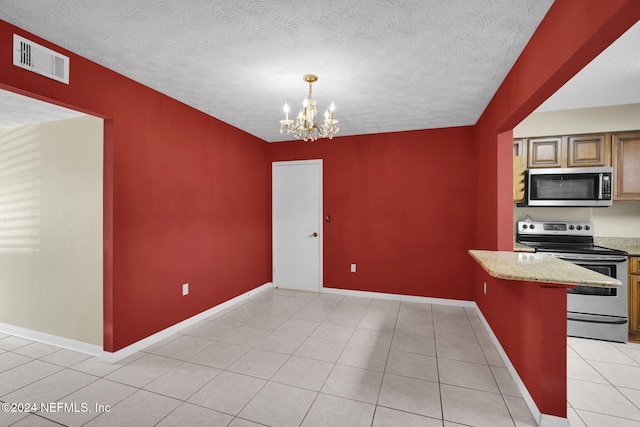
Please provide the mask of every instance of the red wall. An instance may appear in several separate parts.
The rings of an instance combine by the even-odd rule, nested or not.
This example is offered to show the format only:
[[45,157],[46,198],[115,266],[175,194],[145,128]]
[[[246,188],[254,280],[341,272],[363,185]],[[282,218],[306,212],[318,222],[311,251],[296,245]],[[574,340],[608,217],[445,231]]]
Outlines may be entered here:
[[[483,277],[465,251],[470,248],[511,249],[512,223],[510,129],[640,18],[640,3],[636,0],[557,0],[475,127],[336,138],[331,141],[266,144],[262,141],[6,23],[0,21],[0,86],[107,118],[105,133],[105,350],[114,351],[254,287],[271,280],[270,161],[324,158],[324,211],[333,218],[324,228],[324,282],[330,287],[470,300],[475,298],[542,411],[564,417],[566,401],[550,405],[544,396],[556,396],[544,386],[562,378],[561,372],[545,372],[543,352],[549,345],[557,352],[564,347],[564,336],[555,334],[546,340],[508,328],[513,312],[528,310],[540,294],[527,287],[517,291],[491,282],[498,295],[481,296]],[[67,86],[10,65],[13,31],[72,57],[71,85]],[[565,322],[553,316],[540,330],[557,330]],[[192,294],[180,297],[180,284],[189,281]],[[351,262],[358,263],[358,273],[348,273]],[[537,362],[528,362],[525,355],[538,355]],[[552,378],[542,385],[541,377]]]
[[[476,221],[477,229],[475,246],[479,249],[512,250],[513,223],[512,186],[512,139],[510,130],[610,44],[640,19],[640,3],[636,0],[556,0],[475,127],[475,142],[478,146],[478,198]],[[563,355],[566,350],[566,296],[563,290],[543,288],[536,284],[495,280],[487,277],[483,270],[477,268],[473,287],[477,303],[542,413],[566,417],[566,360]],[[489,288],[487,295],[483,295],[483,281],[487,281]],[[545,309],[545,304],[557,308],[553,310]],[[553,316],[553,312],[560,312],[561,316]],[[547,353],[555,355],[550,361]]]
[[543,413],[562,417],[566,417],[566,336],[567,332],[566,317],[567,303],[565,286],[555,286],[542,283],[502,280],[492,278],[477,265],[476,275],[487,284],[487,294],[478,295],[477,303],[483,307],[482,311],[492,329],[539,409]]
[[[319,140],[313,143],[295,142],[269,144],[268,153],[270,161],[323,159],[324,214],[331,215],[331,222],[323,224],[324,287],[468,300],[473,299],[473,292],[467,279],[473,273],[466,252],[472,245],[474,233],[473,209],[475,198],[475,160],[472,127],[453,128],[369,135]],[[357,273],[350,273],[350,263],[357,263]]]
[[[0,87],[67,106],[105,118],[104,249],[104,350],[115,351],[271,280],[270,168],[266,156],[267,143],[83,58],[0,21]],[[21,69],[12,65],[12,36],[14,32],[69,56],[71,60],[70,85],[65,85]],[[181,297],[181,283],[190,282],[190,295]]]

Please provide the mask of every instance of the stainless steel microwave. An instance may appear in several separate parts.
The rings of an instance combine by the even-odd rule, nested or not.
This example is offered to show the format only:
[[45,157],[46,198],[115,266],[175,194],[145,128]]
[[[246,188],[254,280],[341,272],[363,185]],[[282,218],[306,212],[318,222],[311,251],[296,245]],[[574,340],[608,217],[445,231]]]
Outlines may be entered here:
[[550,168],[528,169],[525,175],[525,206],[566,207],[604,207],[611,206],[613,202],[612,192],[613,180],[613,167],[577,167],[573,168]]

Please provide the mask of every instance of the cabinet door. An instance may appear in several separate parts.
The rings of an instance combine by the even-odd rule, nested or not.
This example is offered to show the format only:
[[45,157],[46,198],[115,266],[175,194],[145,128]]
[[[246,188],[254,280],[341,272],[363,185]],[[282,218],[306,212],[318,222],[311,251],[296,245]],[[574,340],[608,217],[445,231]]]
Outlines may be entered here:
[[623,133],[613,134],[613,163],[615,179],[614,194],[614,201],[640,201],[640,132],[631,132],[629,133]]
[[525,168],[527,164],[527,140],[525,139],[515,139],[513,143],[513,153],[514,157],[519,157],[523,158],[524,163]]
[[566,154],[564,139],[561,137],[546,137],[542,138],[533,138],[528,140],[528,155],[529,153],[528,164],[528,168],[555,167],[566,167]]
[[576,167],[607,166],[611,166],[611,161],[610,157],[611,149],[611,144],[609,136],[605,134],[597,134],[593,135],[567,136],[568,154],[568,167]]
[[629,275],[629,330],[635,332],[640,332],[640,275]]
[[629,260],[629,274],[635,275],[640,275],[640,257],[630,257]]

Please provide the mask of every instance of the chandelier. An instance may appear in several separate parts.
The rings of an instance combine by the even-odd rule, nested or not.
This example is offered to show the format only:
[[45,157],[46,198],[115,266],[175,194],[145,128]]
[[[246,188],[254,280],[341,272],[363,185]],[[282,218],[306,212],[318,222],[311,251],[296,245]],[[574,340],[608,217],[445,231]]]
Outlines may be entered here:
[[299,113],[295,121],[288,119],[289,107],[285,102],[284,109],[286,117],[284,120],[280,120],[280,135],[286,130],[287,134],[291,133],[298,139],[302,139],[305,141],[314,141],[321,137],[328,137],[330,140],[339,131],[338,120],[334,119],[335,104],[331,103],[329,110],[325,111],[323,124],[314,123],[314,118],[317,113],[316,104],[316,100],[312,99],[312,84],[318,80],[318,76],[311,74],[307,74],[303,76],[303,80],[309,84],[309,91],[308,98],[303,99],[303,108]]

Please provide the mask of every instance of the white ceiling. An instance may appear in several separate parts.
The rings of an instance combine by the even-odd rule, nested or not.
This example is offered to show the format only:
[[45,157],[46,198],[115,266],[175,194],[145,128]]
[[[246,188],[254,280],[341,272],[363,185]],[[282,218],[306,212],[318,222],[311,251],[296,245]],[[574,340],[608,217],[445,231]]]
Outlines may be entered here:
[[[282,105],[287,101],[294,112],[308,90],[301,75],[314,72],[320,79],[314,86],[314,98],[318,100],[320,113],[333,101],[336,105],[336,117],[341,123],[340,136],[475,124],[551,4],[553,0],[335,0],[331,2],[236,0],[153,0],[131,2],[127,0],[100,1],[96,0],[3,0],[0,4],[0,18],[268,141],[290,140],[290,136],[278,134],[278,121],[283,118]],[[606,67],[587,77],[591,82],[606,69],[608,78],[618,80],[609,69],[624,70],[631,83],[639,82],[636,56],[635,66]],[[4,120],[14,120],[11,113],[17,106],[5,108],[4,96],[0,96],[0,127]],[[632,40],[624,49],[640,45],[640,36],[636,30]],[[559,100],[549,108],[564,108]],[[72,61],[70,76],[74,78]]]
[[538,108],[536,111],[549,111],[640,103],[640,22],[638,22],[607,48]]

